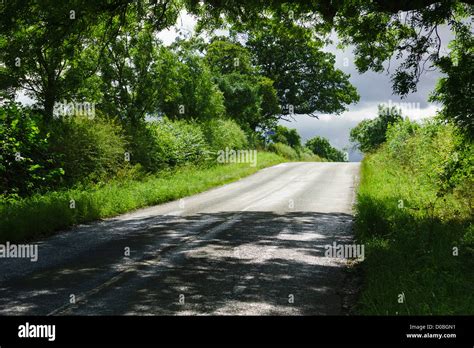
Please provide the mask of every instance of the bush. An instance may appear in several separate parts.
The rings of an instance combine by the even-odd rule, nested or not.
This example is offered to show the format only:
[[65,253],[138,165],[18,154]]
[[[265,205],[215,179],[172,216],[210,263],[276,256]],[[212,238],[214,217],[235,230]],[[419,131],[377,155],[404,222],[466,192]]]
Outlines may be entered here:
[[[364,314],[401,314],[405,315],[436,314],[470,314],[474,308],[474,297],[470,286],[474,282],[473,261],[474,240],[473,227],[473,195],[474,189],[472,172],[474,156],[473,146],[452,125],[430,120],[417,124],[406,120],[388,127],[387,141],[375,152],[365,157],[362,164],[362,176],[357,195],[356,214],[356,235],[359,243],[366,245],[366,258],[363,264],[366,275],[358,311]],[[406,295],[407,300],[403,307],[392,299],[401,293],[401,288]],[[454,246],[459,252],[458,256],[453,254]]]
[[390,108],[379,105],[378,110],[378,117],[370,120],[364,120],[358,124],[355,128],[351,129],[350,136],[351,142],[356,143],[359,150],[365,153],[373,151],[386,140],[386,131],[389,126],[402,120],[401,112],[395,107]]
[[289,146],[285,144],[279,143],[274,143],[270,144],[268,149],[273,152],[281,156],[291,160],[299,160],[299,156],[296,150]]
[[1,146],[0,159],[0,192],[4,194],[11,194],[23,196],[29,195],[35,192],[42,192],[52,187],[57,186],[63,171],[55,165],[54,156],[49,151],[49,134],[44,131],[44,127],[41,126],[41,116],[28,108],[24,108],[14,103],[10,103],[0,108],[0,142]]
[[315,154],[330,161],[337,161],[341,162],[346,161],[346,157],[343,152],[331,146],[329,142],[326,138],[320,137],[314,137],[306,142],[305,146],[311,150]]
[[296,129],[290,129],[284,126],[278,125],[275,128],[275,134],[271,135],[270,138],[274,143],[280,143],[288,145],[295,149],[297,149],[301,147],[301,138]]
[[215,151],[223,150],[227,147],[231,149],[242,149],[248,146],[247,138],[244,132],[234,120],[215,119],[201,124],[200,126],[210,150]]
[[300,147],[299,146],[298,151],[301,161],[314,162],[323,162],[328,161],[313,153],[309,148],[305,147]]
[[424,183],[432,185],[437,188],[439,197],[456,188],[466,190],[472,185],[474,162],[474,147],[453,125],[429,119],[419,125],[408,120],[395,124],[387,129],[387,147],[386,151],[392,159],[412,172],[417,174]]
[[50,128],[52,134],[51,141],[50,151],[54,153],[60,166],[64,171],[64,180],[67,187],[79,183],[84,183],[97,182],[111,177],[115,175],[119,169],[125,165],[125,155],[127,143],[123,134],[123,130],[118,124],[113,121],[100,118],[89,119],[85,117],[68,117],[54,121]]
[[207,159],[209,150],[200,127],[195,123],[177,120],[173,121],[163,118],[161,120],[149,123],[136,130],[133,135],[134,140],[134,144],[132,152],[132,158],[133,162],[142,164],[147,171],[155,172],[170,167],[192,163],[198,163]]
[[410,155],[405,149],[407,142],[415,133],[419,126],[416,122],[411,122],[408,118],[406,119],[395,123],[388,126],[386,133],[387,143],[387,149],[390,153],[394,154],[398,154],[398,161],[406,163],[410,160],[404,155]]

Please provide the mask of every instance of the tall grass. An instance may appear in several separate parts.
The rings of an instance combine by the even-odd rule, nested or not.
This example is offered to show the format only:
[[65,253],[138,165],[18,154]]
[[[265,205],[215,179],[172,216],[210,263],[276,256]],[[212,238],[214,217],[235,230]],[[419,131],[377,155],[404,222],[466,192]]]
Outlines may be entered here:
[[183,167],[157,175],[149,176],[140,181],[134,180],[112,180],[104,186],[98,186],[93,189],[74,189],[33,196],[25,199],[8,201],[4,199],[0,201],[0,241],[10,241],[14,242],[37,239],[79,223],[83,223],[116,215],[136,209],[169,201],[201,192],[213,187],[231,182],[253,173],[260,169],[285,161],[285,159],[275,154],[259,152],[257,166],[252,167],[247,163],[243,163],[213,166],[209,168],[189,167]]
[[365,260],[362,266],[365,278],[358,308],[360,314],[393,315],[429,315],[474,314],[474,232],[472,221],[472,179],[469,175],[452,190],[443,190],[438,182],[449,167],[449,160],[456,151],[456,137],[447,125],[426,125],[405,136],[396,146],[403,129],[390,133],[388,143],[376,152],[363,160],[361,181],[358,191],[356,210],[356,236],[359,243],[365,244]]

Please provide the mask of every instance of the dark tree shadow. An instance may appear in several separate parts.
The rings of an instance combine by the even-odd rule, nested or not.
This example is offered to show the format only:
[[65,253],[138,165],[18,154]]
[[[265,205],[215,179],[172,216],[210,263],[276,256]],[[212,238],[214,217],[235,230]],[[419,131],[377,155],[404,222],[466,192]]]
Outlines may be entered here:
[[[283,213],[246,211],[180,216],[159,216],[136,219],[112,219],[106,223],[103,234],[88,248],[75,249],[70,238],[57,237],[47,246],[54,251],[57,247],[59,261],[37,265],[27,276],[18,276],[2,281],[0,288],[0,315],[45,315],[64,305],[64,310],[53,314],[135,315],[214,314],[250,314],[281,315],[341,314],[341,291],[344,280],[344,261],[325,257],[326,246],[335,242],[343,244],[352,242],[352,215],[340,213],[289,212]],[[97,227],[84,226],[77,238],[86,242],[87,233],[97,233]],[[70,294],[75,294],[78,303],[69,306]],[[130,257],[124,257],[124,248],[130,248]]]

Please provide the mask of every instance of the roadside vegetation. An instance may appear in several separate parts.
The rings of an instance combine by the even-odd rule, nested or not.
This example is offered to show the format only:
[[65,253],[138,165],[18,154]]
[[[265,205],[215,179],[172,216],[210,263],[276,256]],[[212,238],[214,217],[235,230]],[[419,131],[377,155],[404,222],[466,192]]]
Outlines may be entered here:
[[[390,118],[393,122],[386,122],[389,110],[382,110],[378,118],[363,122],[353,130],[352,136],[367,153],[362,163],[361,180],[357,195],[356,214],[356,236],[358,243],[364,244],[366,253],[362,267],[364,279],[358,309],[360,314],[393,315],[421,315],[472,314],[474,310],[474,229],[473,223],[474,193],[474,147],[468,136],[453,125],[436,118],[419,123],[401,119],[399,112],[394,112]],[[385,137],[380,135],[380,128],[386,128]],[[368,122],[378,127],[367,127]]]
[[109,180],[106,184],[90,186],[86,189],[77,188],[34,195],[23,199],[3,198],[0,202],[0,214],[2,221],[0,228],[0,242],[9,241],[21,241],[37,239],[76,224],[90,222],[98,219],[110,217],[143,207],[164,203],[198,193],[213,187],[225,184],[234,181],[251,174],[262,168],[280,163],[287,160],[275,154],[261,151],[258,155],[258,161],[255,167],[250,166],[246,163],[236,163],[224,165],[180,167],[145,176],[140,179],[125,177]]
[[[13,19],[0,25],[0,219],[0,239],[18,241],[38,238],[73,225],[119,214],[130,210],[179,198],[237,179],[258,169],[284,161],[317,161],[334,160],[302,145],[297,132],[278,125],[279,120],[296,112],[319,111],[340,113],[359,98],[347,75],[334,67],[330,54],[320,50],[309,29],[294,26],[273,32],[283,43],[298,39],[300,64],[308,71],[307,75],[296,76],[291,87],[278,79],[279,74],[267,69],[265,61],[282,47],[274,46],[270,52],[260,49],[269,37],[264,28],[250,30],[251,38],[245,43],[231,35],[224,37],[210,34],[205,41],[200,35],[186,36],[178,35],[172,44],[164,45],[155,34],[175,24],[183,2],[166,9],[167,16],[158,16],[158,7],[144,1],[128,2],[117,12],[99,2],[82,6],[78,20],[67,4],[49,6],[47,13],[37,6],[30,6],[28,16],[22,10],[23,2],[9,1],[0,10],[2,17]],[[288,92],[295,96],[299,93],[298,84],[304,80],[312,90],[323,80],[331,86],[322,94],[312,96],[310,105],[300,103],[301,99],[288,99]],[[279,56],[280,70],[293,63],[294,55]],[[235,157],[238,152],[258,153],[255,162]],[[26,93],[34,102],[24,106],[16,100],[19,93]],[[220,161],[222,152],[232,155]],[[55,23],[45,31],[44,23]],[[305,47],[310,49],[311,56],[305,56]],[[277,135],[270,140],[269,133]]]
[[[388,69],[394,94],[404,97],[415,91],[426,66],[443,73],[430,99],[441,104],[442,110],[433,121],[419,124],[405,119],[394,109],[380,109],[377,119],[363,122],[351,132],[351,138],[365,154],[357,204],[357,239],[366,245],[367,254],[363,265],[365,281],[359,305],[360,314],[473,314],[473,283],[472,172],[474,47],[471,20],[474,10],[471,0],[436,1],[276,1],[168,0],[164,1],[128,0],[101,1],[9,0],[0,3],[0,239],[21,240],[34,239],[75,224],[182,197],[237,178],[283,160],[344,161],[344,154],[330,145],[326,139],[316,137],[303,144],[296,131],[277,126],[281,120],[291,120],[299,115],[340,114],[360,98],[348,75],[336,67],[336,56],[324,48],[336,33],[342,47],[354,46],[354,65],[359,73],[386,71],[391,59],[397,58],[396,69]],[[192,34],[180,28],[174,42],[168,46],[158,39],[160,33],[175,26],[184,11],[195,16],[198,24]],[[217,163],[218,152],[226,150],[260,151],[256,168],[246,163]],[[437,29],[445,25],[453,35],[447,53]],[[20,94],[30,97],[33,105],[21,105],[18,101]]]
[[[227,148],[233,151],[246,150],[250,147],[248,136],[235,121],[228,119],[213,119],[202,122],[162,119],[145,123],[130,136],[117,121],[104,118],[71,117],[58,120],[51,125],[44,125],[40,114],[31,109],[12,103],[1,108],[0,117],[3,121],[0,133],[4,147],[8,151],[0,168],[2,175],[0,205],[0,241],[20,241],[36,239],[77,224],[108,217],[150,205],[158,204],[188,196],[241,178],[262,168],[286,161],[325,161],[303,146],[296,131],[279,126],[277,134],[280,142],[272,142],[266,146],[264,140],[256,145],[256,164],[236,162],[220,164],[216,161],[217,153]],[[298,141],[290,146],[292,137],[288,134],[295,136]]]

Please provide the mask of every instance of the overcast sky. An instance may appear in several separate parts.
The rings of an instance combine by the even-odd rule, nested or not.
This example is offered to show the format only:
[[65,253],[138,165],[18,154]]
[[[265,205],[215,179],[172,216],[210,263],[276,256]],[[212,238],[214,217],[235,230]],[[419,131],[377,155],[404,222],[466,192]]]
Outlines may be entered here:
[[[350,129],[354,127],[364,119],[377,117],[378,104],[393,105],[401,107],[403,115],[416,120],[434,116],[440,105],[428,102],[428,98],[441,74],[436,71],[424,72],[418,85],[416,93],[409,94],[406,98],[402,99],[398,96],[393,94],[390,76],[387,72],[377,73],[370,71],[361,74],[357,72],[354,62],[353,48],[349,47],[343,50],[336,48],[337,37],[333,45],[327,47],[326,50],[335,54],[337,68],[350,75],[350,81],[357,89],[361,100],[356,104],[349,105],[346,112],[336,115],[320,115],[318,120],[305,115],[297,115],[294,122],[282,122],[285,126],[296,128],[304,140],[316,135],[328,138],[332,145],[340,149],[349,148],[349,160],[358,162],[363,157],[358,151],[353,151],[349,139]],[[442,42],[442,54],[447,54],[446,46],[451,37],[449,29],[447,27],[439,29]],[[394,72],[397,62],[392,60],[390,72]]]

